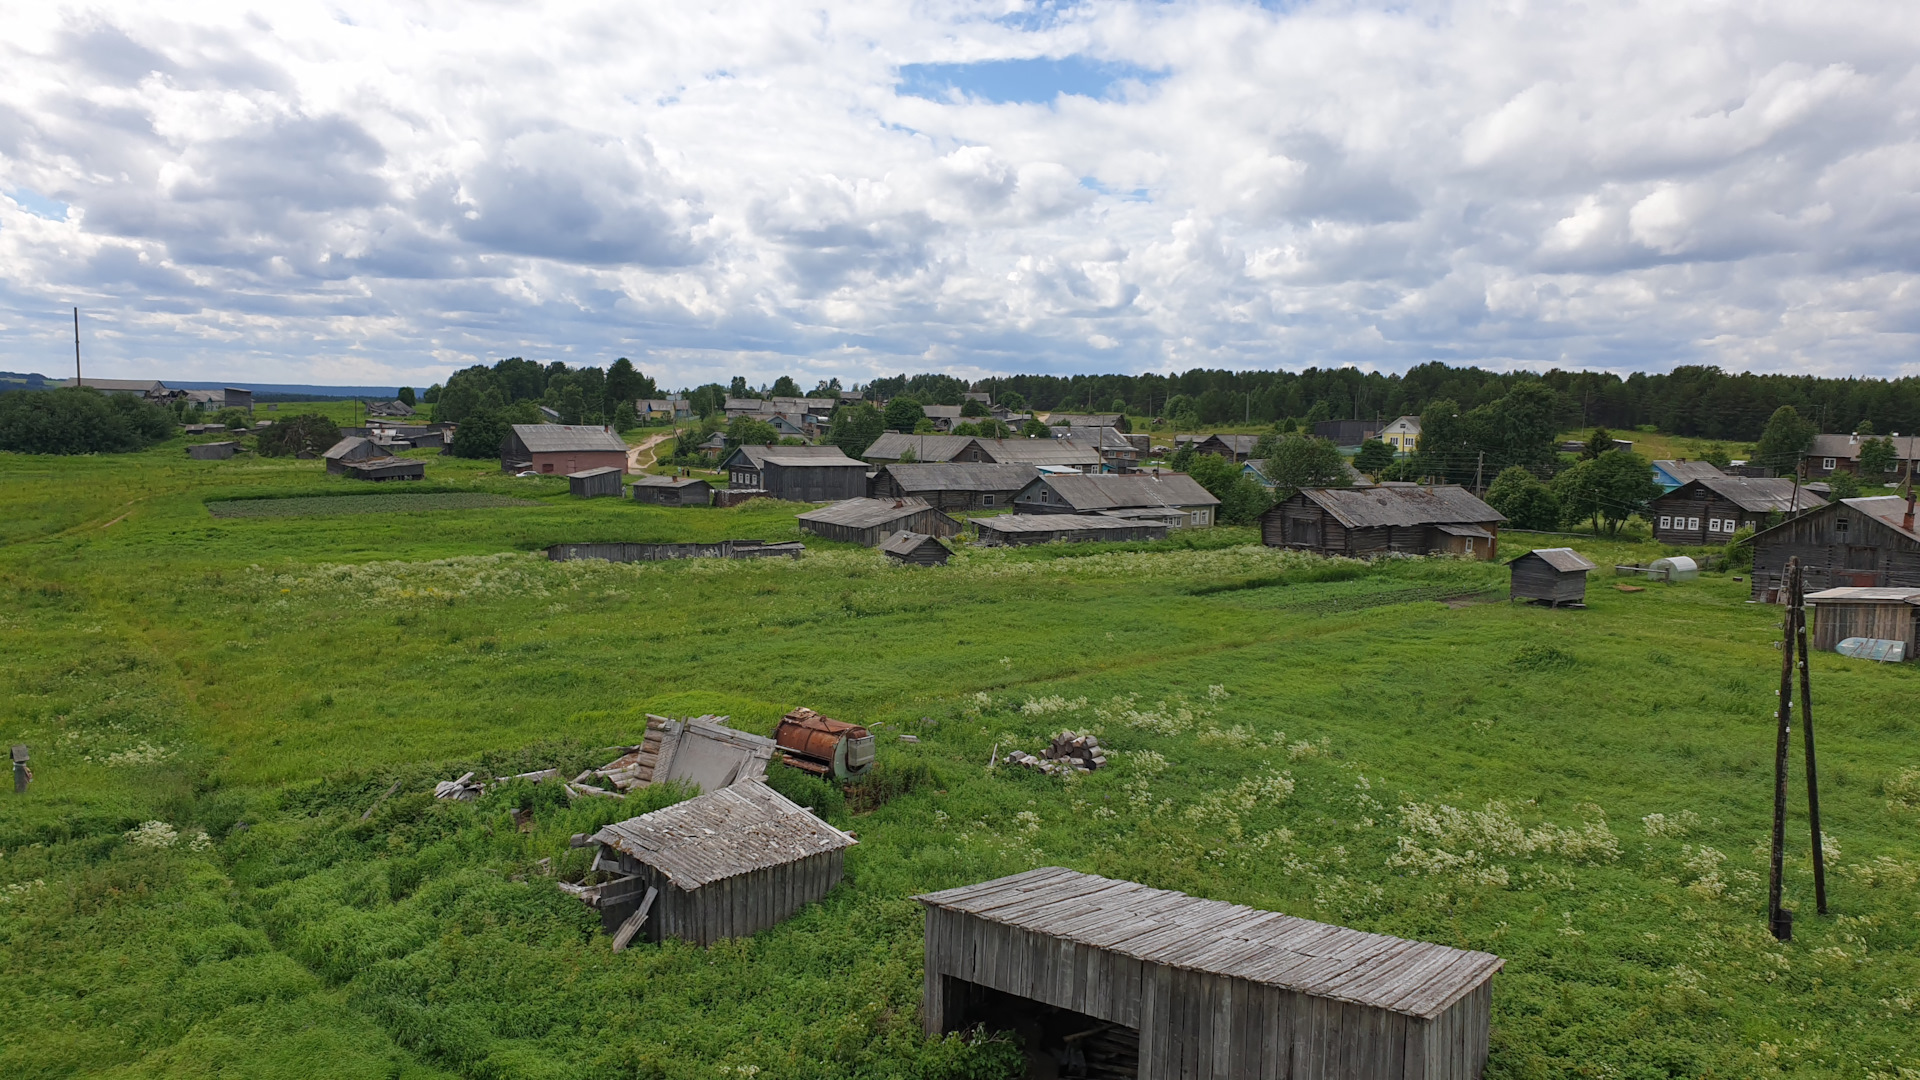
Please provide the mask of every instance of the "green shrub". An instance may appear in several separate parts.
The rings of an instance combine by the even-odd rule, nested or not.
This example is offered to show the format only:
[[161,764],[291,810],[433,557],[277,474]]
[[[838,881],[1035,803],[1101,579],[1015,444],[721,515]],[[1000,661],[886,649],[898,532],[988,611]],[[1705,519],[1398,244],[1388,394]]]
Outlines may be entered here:
[[846,811],[847,800],[836,785],[805,771],[776,762],[767,769],[767,782],[769,786],[790,800],[823,818],[831,818]]
[[1522,647],[1515,652],[1510,661],[1512,667],[1522,670],[1540,672],[1565,670],[1571,668],[1577,662],[1571,653],[1552,645],[1533,644]]
[[47,391],[21,390],[0,394],[0,450],[23,453],[58,454],[115,453],[135,451],[173,435],[176,426],[169,410],[131,395],[104,395],[90,388],[63,388]]
[[932,769],[922,761],[904,763],[877,762],[870,772],[847,785],[845,793],[848,807],[855,813],[866,813],[875,810],[896,798],[908,794],[921,787],[936,787],[939,779]]

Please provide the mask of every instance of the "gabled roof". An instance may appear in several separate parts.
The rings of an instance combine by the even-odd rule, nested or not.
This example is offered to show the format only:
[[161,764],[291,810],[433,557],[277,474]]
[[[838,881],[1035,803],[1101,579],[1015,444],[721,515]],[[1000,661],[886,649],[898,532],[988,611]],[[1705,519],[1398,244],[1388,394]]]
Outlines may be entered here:
[[905,492],[937,491],[981,491],[992,492],[1021,489],[1038,475],[1037,469],[1029,464],[1001,463],[948,462],[944,463],[896,463],[883,466],[882,470]]
[[583,470],[567,474],[569,478],[583,478],[600,476],[608,474],[619,474],[625,472],[621,467],[605,466],[591,469]]
[[1874,518],[1907,538],[1920,541],[1920,531],[1903,527],[1902,523],[1908,505],[1904,498],[1894,496],[1881,496],[1850,499],[1843,500],[1844,505]]
[[1380,486],[1363,488],[1305,488],[1297,493],[1318,505],[1346,528],[1434,525],[1450,523],[1498,523],[1506,520],[1501,514],[1463,488],[1454,484],[1429,487]]
[[1696,479],[1704,479],[1725,476],[1724,472],[1710,462],[1668,459],[1658,459],[1651,462],[1652,466],[1667,474],[1680,484]]
[[351,456],[357,453],[366,453],[380,449],[367,438],[356,436],[349,436],[341,439],[321,455],[326,460],[351,460]]
[[929,542],[945,551],[951,552],[950,548],[938,538],[931,535],[902,530],[886,537],[877,547],[884,553],[907,555]]
[[1839,434],[1819,434],[1806,452],[1806,456],[1820,458],[1853,459],[1857,458],[1861,444],[1869,439],[1887,438],[1892,442],[1897,458],[1904,460],[1920,458],[1920,436],[1863,436]]
[[1827,505],[1827,500],[1808,490],[1805,485],[1798,485],[1790,478],[1747,478],[1722,474],[1688,481],[1655,501],[1682,498],[1684,494],[1697,487],[1706,489],[1732,502],[1743,510],[1757,513],[1805,511]]
[[1016,463],[1040,466],[1099,466],[1102,462],[1098,449],[1076,438],[1033,438],[981,439],[975,440],[993,461],[1001,463]]
[[730,469],[737,460],[744,460],[749,467],[758,470],[766,459],[775,456],[788,459],[813,457],[824,458],[845,458],[844,452],[836,445],[817,446],[744,445],[736,448],[722,460],[718,467],[722,469]]
[[962,406],[956,405],[949,406],[945,405],[922,405],[923,415],[930,419],[960,419]]
[[512,426],[512,430],[529,452],[539,453],[564,452],[627,452],[628,446],[621,438],[605,427],[582,425],[517,424]]
[[659,871],[680,889],[695,889],[715,881],[849,847],[856,843],[853,837],[836,829],[756,780],[736,784],[600,829],[591,839],[622,852]]
[[864,498],[856,498],[838,502],[822,508],[797,515],[799,521],[830,524],[859,529],[870,528],[901,520],[930,509],[930,504],[921,499],[887,500]]
[[775,453],[765,456],[762,460],[762,464],[772,463],[784,467],[796,468],[815,467],[856,467],[863,470],[867,467],[865,462],[850,458],[838,452],[839,447],[831,447],[836,453],[831,455],[813,454],[790,455],[779,452],[797,447],[774,447]]
[[[86,377],[80,380],[80,385],[104,392],[143,393],[163,391],[167,389],[161,382],[154,380],[123,380]],[[75,379],[66,379],[60,385],[65,388],[70,388],[76,385]]]
[[1166,967],[1217,975],[1422,1018],[1434,1017],[1499,971],[1505,962],[1497,955],[1375,934],[1055,867],[1046,867],[983,883],[917,896],[922,904]]
[[1260,438],[1256,435],[1242,434],[1215,434],[1200,440],[1194,445],[1198,446],[1211,442],[1218,442],[1235,453],[1240,454],[1251,453]]
[[1052,488],[1065,504],[1077,511],[1095,511],[1149,507],[1176,507],[1218,505],[1220,500],[1185,473],[1125,474],[1063,474],[1044,477],[1034,482]]
[[871,460],[896,461],[906,450],[911,449],[917,462],[942,462],[951,460],[969,445],[977,441],[984,447],[994,440],[976,440],[974,436],[954,435],[919,435],[885,431],[861,456]]
[[1116,426],[1121,415],[1115,413],[1069,414],[1052,411],[1049,415],[1049,424],[1055,426]]
[[682,489],[698,485],[710,486],[709,481],[703,479],[658,475],[642,475],[634,478],[633,487]]
[[1570,548],[1535,549],[1510,560],[1509,564],[1529,558],[1538,558],[1559,572],[1571,572],[1590,571],[1597,568],[1597,564]]

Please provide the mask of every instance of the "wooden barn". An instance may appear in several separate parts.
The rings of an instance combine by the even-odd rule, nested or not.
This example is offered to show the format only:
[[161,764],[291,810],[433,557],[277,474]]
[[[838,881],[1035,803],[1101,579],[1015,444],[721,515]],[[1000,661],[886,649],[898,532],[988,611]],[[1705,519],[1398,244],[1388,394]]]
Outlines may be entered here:
[[232,441],[220,441],[187,446],[189,458],[195,460],[223,460],[231,458],[240,448],[240,444]]
[[761,462],[762,488],[770,498],[796,502],[825,502],[866,497],[868,488],[867,464],[840,454],[833,456],[791,456],[776,454],[765,457]]
[[570,494],[577,497],[621,497],[622,491],[623,468],[608,466],[568,474]]
[[568,475],[590,469],[606,467],[625,469],[629,461],[627,444],[608,427],[585,425],[515,424],[503,439],[500,448],[501,468],[508,472],[530,471]]
[[893,464],[882,467],[870,482],[868,495],[877,499],[917,498],[943,511],[958,510],[1003,509],[1010,506],[1015,495],[1040,474],[1036,467],[1024,464],[949,462],[928,464]]
[[1369,933],[1052,867],[918,897],[926,909],[923,1020],[928,1035],[986,1027],[1020,1032],[1031,1059],[1067,1060],[1061,1074],[1165,1080],[1211,1078],[1473,1080],[1481,1076],[1487,1059],[1492,978],[1505,963],[1498,956]]
[[1263,540],[1266,545],[1312,551],[1325,555],[1364,557],[1392,552],[1409,555],[1454,554],[1485,561],[1495,558],[1501,514],[1461,487],[1452,484],[1431,487],[1382,485],[1373,487],[1301,489],[1266,512],[1260,519]]
[[728,938],[746,937],[784,921],[804,905],[824,897],[843,877],[843,851],[857,841],[757,781],[744,781],[599,830],[590,839],[600,845],[594,867],[620,875],[599,890],[603,927],[617,935],[651,941],[672,937],[703,946]]
[[959,522],[920,500],[883,500],[856,498],[798,515],[797,519],[800,530],[827,539],[876,547],[886,537],[902,530],[942,537],[956,536],[962,528]]
[[1167,518],[1179,527],[1203,527],[1213,525],[1220,500],[1185,473],[1149,473],[1114,475],[1053,474],[1039,476],[1014,498],[1015,513],[1044,515],[1101,513],[1131,510],[1177,510],[1181,516]]
[[666,476],[643,475],[635,478],[632,487],[634,501],[660,505],[679,506],[708,506],[712,501],[713,486],[706,480]]
[[340,475],[345,473],[347,464],[392,456],[387,451],[377,446],[368,438],[361,436],[345,436],[322,454],[327,472]]
[[349,478],[376,482],[394,480],[424,480],[424,462],[390,456],[346,463],[342,474]]
[[1197,440],[1192,444],[1195,452],[1219,456],[1236,463],[1247,462],[1259,438],[1256,434],[1213,434]]
[[1815,609],[1813,648],[1834,652],[1841,641],[1850,638],[1868,638],[1903,642],[1905,659],[1912,662],[1920,648],[1920,588],[1875,588],[1839,587],[1808,594],[1805,598]]
[[1552,548],[1531,550],[1508,563],[1511,575],[1510,599],[1522,599],[1546,603],[1556,608],[1564,604],[1584,606],[1588,575],[1598,565],[1570,548]]
[[952,555],[951,549],[937,537],[931,535],[901,530],[889,536],[880,543],[879,548],[883,553],[898,562],[924,566],[945,565]]
[[1886,496],[1840,500],[1753,535],[1752,597],[1757,600],[1776,601],[1788,559],[1798,555],[1809,592],[1838,587],[1920,588],[1920,531],[1916,531],[1914,503],[1901,497]]
[[758,490],[764,487],[762,464],[766,458],[773,456],[791,457],[816,457],[835,459],[846,457],[838,446],[801,446],[745,445],[736,448],[725,456],[718,465],[719,470],[727,474],[730,488],[736,490]]
[[981,546],[1018,546],[1055,542],[1124,541],[1161,540],[1167,538],[1169,527],[1164,522],[1144,521],[1101,514],[1079,515],[1020,515],[1016,514],[976,519],[972,523],[977,527]]
[[1790,515],[1824,507],[1828,500],[1787,478],[1762,479],[1721,475],[1690,478],[1674,489],[1650,501],[1648,515],[1653,525],[1652,538],[1659,543],[1693,546],[1722,545],[1732,538],[1733,533],[1743,527],[1765,528],[1773,514]]

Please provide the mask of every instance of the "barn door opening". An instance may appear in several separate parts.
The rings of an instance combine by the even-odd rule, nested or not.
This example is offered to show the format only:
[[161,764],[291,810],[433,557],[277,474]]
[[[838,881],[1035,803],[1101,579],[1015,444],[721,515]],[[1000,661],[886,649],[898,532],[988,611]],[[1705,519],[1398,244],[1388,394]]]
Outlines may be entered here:
[[1026,1055],[1028,1080],[1136,1080],[1139,1066],[1139,1030],[948,976],[946,994],[953,1022],[948,1029],[966,1031],[981,1027],[991,1032],[1012,1032]]

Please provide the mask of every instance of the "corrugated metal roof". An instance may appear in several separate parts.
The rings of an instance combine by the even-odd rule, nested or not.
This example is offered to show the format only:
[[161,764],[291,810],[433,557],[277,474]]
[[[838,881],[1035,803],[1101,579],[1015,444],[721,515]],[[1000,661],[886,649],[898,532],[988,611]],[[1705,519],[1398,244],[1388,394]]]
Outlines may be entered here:
[[883,469],[902,490],[910,492],[931,491],[996,491],[1019,490],[1038,476],[1038,470],[1030,464],[947,462],[924,464],[920,463],[890,464]]
[[1827,500],[1808,490],[1805,485],[1798,485],[1790,478],[1757,478],[1720,475],[1690,480],[1665,497],[1677,497],[1695,483],[1730,501],[1744,510],[1757,513],[1802,511],[1827,506]]
[[1653,466],[1660,469],[1682,484],[1690,480],[1718,477],[1726,475],[1721,469],[1709,462],[1671,459],[1659,459],[1652,462]]
[[809,457],[832,458],[845,458],[845,453],[836,445],[816,446],[743,445],[738,447],[723,460],[719,467],[724,470],[731,468],[736,459],[743,459],[754,469],[759,469],[764,461],[770,457],[795,458]]
[[512,425],[512,430],[529,451],[539,453],[562,452],[592,452],[613,451],[625,453],[630,447],[609,429],[600,426],[578,425]]
[[969,445],[978,441],[984,446],[987,441],[964,435],[918,435],[895,432],[884,432],[861,456],[870,460],[897,461],[906,450],[911,449],[917,462],[948,462]]
[[691,890],[719,880],[852,846],[856,841],[756,780],[735,784],[629,820],[601,828],[591,839],[620,851],[661,872],[678,888]]
[[856,467],[863,470],[867,467],[864,462],[846,457],[838,451],[838,447],[830,448],[837,452],[833,455],[790,455],[777,452],[784,449],[797,449],[775,447],[775,453],[764,457],[762,463],[771,463],[785,467]]
[[842,501],[797,516],[798,521],[815,522],[863,529],[886,524],[929,509],[930,505],[923,500],[912,498],[901,500],[883,500],[867,498],[857,498]]
[[1500,970],[1505,961],[1493,954],[1381,935],[1049,866],[976,885],[918,896],[921,903],[1164,966],[1234,978],[1421,1018],[1432,1018]]
[[1529,556],[1536,556],[1557,571],[1566,572],[1591,571],[1597,568],[1597,564],[1570,548],[1535,549],[1520,556],[1509,562],[1516,562]]
[[623,468],[608,466],[574,472],[567,475],[571,478],[583,478],[599,476],[611,473],[624,473]]
[[1077,466],[1096,467],[1103,463],[1098,449],[1076,438],[1030,438],[984,439],[976,440],[992,460],[1001,463],[1016,463],[1040,466]]
[[907,555],[929,541],[944,550],[951,551],[942,541],[932,535],[902,530],[887,537],[877,547],[884,553]]
[[1147,507],[1217,506],[1220,500],[1185,473],[1115,475],[1091,474],[1067,474],[1044,477],[1036,482],[1052,489],[1064,503],[1078,511],[1092,511]]
[[1460,486],[1440,485],[1431,487],[1382,486],[1362,488],[1303,488],[1299,493],[1319,505],[1344,526],[1350,528],[1429,525],[1448,523],[1498,523],[1507,519]]

